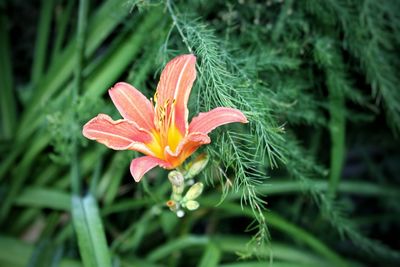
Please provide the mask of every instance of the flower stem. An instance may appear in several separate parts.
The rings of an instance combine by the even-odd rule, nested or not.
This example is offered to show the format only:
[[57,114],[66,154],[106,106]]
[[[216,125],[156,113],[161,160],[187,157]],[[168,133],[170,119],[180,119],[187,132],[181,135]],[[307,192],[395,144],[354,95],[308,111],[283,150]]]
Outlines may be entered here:
[[182,30],[180,26],[177,18],[174,12],[172,7],[171,2],[170,0],[167,0],[166,3],[167,8],[173,21],[173,22],[182,38],[182,39],[190,53],[193,53],[193,51],[187,40],[187,39]]
[[[82,83],[82,71],[84,63],[84,51],[86,39],[87,17],[88,12],[89,4],[87,0],[80,0],[79,4],[78,25],[77,31],[76,54],[76,64],[74,80],[75,83],[72,89],[71,94],[71,101],[72,107],[76,107],[78,99],[79,93],[81,91]],[[77,141],[77,137],[74,135],[72,139],[71,173],[71,182],[72,190],[74,194],[80,194],[81,189],[80,182],[80,175],[79,152],[79,147]],[[76,110],[72,110],[71,115],[73,117],[73,121],[77,120]],[[77,127],[79,126],[75,125]]]

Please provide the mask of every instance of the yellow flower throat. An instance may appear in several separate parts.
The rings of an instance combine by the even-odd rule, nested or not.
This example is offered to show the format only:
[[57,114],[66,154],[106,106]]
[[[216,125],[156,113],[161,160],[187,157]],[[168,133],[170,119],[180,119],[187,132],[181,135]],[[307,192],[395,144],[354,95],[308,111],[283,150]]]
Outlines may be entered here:
[[[174,118],[174,113],[175,99],[171,102],[168,98],[163,105],[158,108],[156,104],[156,116],[157,120],[155,120],[156,129],[152,131],[153,139],[151,143],[147,144],[150,150],[154,153],[157,158],[163,159],[165,158],[164,153],[165,149],[168,145],[172,152],[176,152],[175,151],[180,142],[183,138],[183,136],[179,130],[175,125]],[[154,99],[157,99],[157,95],[155,95]]]

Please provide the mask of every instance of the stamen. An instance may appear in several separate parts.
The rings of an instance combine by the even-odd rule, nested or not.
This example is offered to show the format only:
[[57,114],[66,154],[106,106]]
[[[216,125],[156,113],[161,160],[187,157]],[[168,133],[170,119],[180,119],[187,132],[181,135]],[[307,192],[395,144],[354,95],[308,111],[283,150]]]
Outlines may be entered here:
[[[176,99],[171,98],[167,98],[164,102],[158,104],[161,104],[156,106],[157,125],[159,130],[160,138],[160,146],[163,148],[169,144],[170,144],[169,137],[173,138],[169,136],[170,127],[174,127],[172,126],[174,115],[174,106],[176,103]],[[156,93],[154,96],[154,101],[156,101],[158,96],[156,91]]]
[[171,112],[169,114],[167,122],[168,125],[171,125],[173,116],[173,112],[172,112],[174,109],[173,108],[176,102],[176,99],[174,99],[173,98],[172,103],[170,108]]

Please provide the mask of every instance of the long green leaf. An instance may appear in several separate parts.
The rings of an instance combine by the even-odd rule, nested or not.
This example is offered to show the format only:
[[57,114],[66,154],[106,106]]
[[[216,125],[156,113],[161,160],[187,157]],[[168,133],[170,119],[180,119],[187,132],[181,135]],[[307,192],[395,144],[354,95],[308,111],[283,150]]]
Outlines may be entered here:
[[[267,259],[270,257],[275,262],[276,260],[292,262],[299,264],[302,264],[310,266],[320,266],[318,267],[329,266],[331,267],[336,266],[329,261],[324,260],[320,257],[309,252],[303,249],[299,249],[292,244],[290,245],[274,242],[264,249],[260,249],[254,250],[254,256]],[[248,243],[249,239],[247,238],[235,236],[222,235],[213,237],[213,241],[216,243],[220,250],[226,253],[227,252],[234,254],[238,253],[242,254],[246,253],[246,246],[242,245]]]
[[66,35],[66,31],[71,14],[73,9],[74,3],[74,1],[67,1],[66,6],[67,7],[61,7],[62,13],[57,16],[56,17],[56,39],[55,39],[53,48],[52,53],[52,63],[58,57],[62,47],[62,44]]
[[[265,212],[264,216],[267,218],[268,224],[271,228],[274,228],[287,234],[296,240],[302,241],[319,254],[334,263],[338,266],[347,266],[347,262],[340,256],[336,252],[332,250],[316,237],[309,233],[303,229],[291,223],[280,216],[272,212]],[[239,204],[225,202],[218,207],[218,209],[225,211],[229,213],[233,216],[244,215],[253,218],[254,216],[250,207],[243,207]],[[208,197],[209,198],[201,200],[201,205],[209,206],[211,207],[216,205],[219,200]]]
[[7,25],[8,27],[8,20],[6,16],[4,8],[0,8],[0,76],[0,116],[1,120],[0,127],[0,139],[8,139],[13,136],[16,123],[17,114],[16,113],[16,103],[13,92],[13,87],[12,66],[10,57],[11,53],[9,45],[9,39]]
[[48,44],[49,40],[49,36],[52,17],[53,6],[55,1],[53,0],[42,0],[42,7],[38,27],[38,31],[36,40],[33,64],[32,68],[31,81],[35,87],[43,74],[45,69],[45,64],[48,52],[47,51]]
[[111,267],[111,259],[103,227],[97,206],[95,199],[90,195],[82,198],[75,196],[72,199],[72,211],[74,226],[76,231],[80,253],[85,267]]
[[173,252],[178,251],[191,246],[203,246],[209,243],[209,238],[205,236],[184,236],[184,237],[176,239],[173,240],[153,250],[146,258],[148,260],[154,262],[164,258],[171,254]]
[[[19,123],[18,140],[23,140],[33,133],[32,122],[36,118],[38,110],[48,101],[53,94],[62,88],[63,84],[71,77],[75,64],[75,59],[73,56],[75,52],[76,39],[73,39],[68,45],[58,58],[49,68],[46,74],[38,83],[37,90],[34,91],[34,94],[30,100],[20,124]],[[128,12],[121,12],[121,8],[122,6],[120,1],[108,0],[103,4],[91,18],[88,27],[88,34],[85,55],[87,57],[91,56],[101,44],[113,31],[118,24],[120,24]],[[118,15],[112,15],[110,17],[110,12],[114,14],[114,11],[118,11]]]
[[17,267],[22,266],[20,267],[26,266],[32,254],[33,250],[33,246],[22,242],[16,239],[8,237],[0,236],[0,266],[10,266]]
[[219,261],[221,257],[221,252],[219,248],[212,242],[210,242],[206,247],[200,262],[199,267],[214,267],[218,266]]
[[25,190],[17,197],[15,201],[16,205],[23,206],[42,208],[50,208],[56,210],[70,210],[71,208],[70,198],[69,194],[51,189],[30,187]]
[[[119,49],[116,49],[114,53],[97,69],[96,74],[85,80],[84,88],[88,88],[85,93],[91,97],[97,96],[104,92],[117,78],[125,70],[132,60],[133,57],[139,53],[140,45],[147,40],[148,36],[145,34],[159,22],[162,17],[160,12],[153,11],[149,14],[135,31],[131,33]],[[29,170],[29,166],[19,166],[18,169],[23,169],[25,172],[18,174],[18,183],[14,183],[11,192],[7,195],[7,200],[1,210],[0,219],[4,219],[8,213],[16,194],[20,189],[23,182],[27,177],[27,171]],[[39,138],[40,143],[35,142],[32,140],[36,147],[40,146],[40,150],[31,151],[26,154],[31,155],[35,155],[41,151],[49,141],[49,139]],[[159,36],[161,28],[153,32],[154,35]],[[34,121],[40,121],[40,117],[36,117]],[[8,166],[13,162],[7,162]],[[32,161],[27,161],[31,163]]]
[[15,198],[23,186],[24,182],[28,177],[30,173],[31,168],[35,158],[43,149],[48,142],[46,138],[42,138],[35,142],[31,145],[30,149],[24,156],[21,162],[18,167],[13,170],[13,182],[10,187],[0,209],[0,222],[6,219]]

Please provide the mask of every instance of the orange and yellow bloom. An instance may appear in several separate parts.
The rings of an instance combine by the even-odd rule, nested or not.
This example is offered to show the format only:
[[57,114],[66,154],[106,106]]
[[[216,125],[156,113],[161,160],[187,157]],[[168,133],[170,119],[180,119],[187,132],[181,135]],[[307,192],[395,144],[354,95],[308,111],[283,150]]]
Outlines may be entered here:
[[196,78],[196,71],[195,67],[196,59],[195,55],[181,55],[170,61],[166,66],[161,75],[154,98],[155,106],[139,91],[127,83],[118,83],[109,90],[109,95],[123,118],[116,121],[112,120],[108,115],[100,114],[85,124],[83,128],[83,135],[91,140],[95,140],[115,150],[134,150],[147,155],[132,160],[130,167],[131,174],[137,183],[146,172],[158,165],[166,169],[173,169],[179,166],[202,145],[212,142],[207,134],[217,127],[228,123],[237,122],[246,123],[247,119],[241,111],[233,108],[219,107],[205,113],[201,113],[192,119],[189,125],[188,120],[188,111],[187,106],[190,93],[193,83]]

